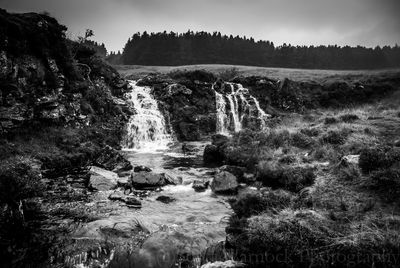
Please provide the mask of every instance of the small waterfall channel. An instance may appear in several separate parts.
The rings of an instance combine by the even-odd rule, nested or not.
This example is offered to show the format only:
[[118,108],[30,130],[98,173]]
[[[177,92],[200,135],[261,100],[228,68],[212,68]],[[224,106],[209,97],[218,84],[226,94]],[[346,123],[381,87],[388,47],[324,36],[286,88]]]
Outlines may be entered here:
[[226,83],[222,85],[221,91],[222,93],[218,92],[213,86],[216,96],[216,110],[217,116],[216,129],[217,133],[228,135],[232,132],[237,132],[250,125],[253,120],[262,130],[265,126],[265,120],[270,116],[261,109],[258,100],[250,94],[248,89],[243,87],[241,84],[231,83]]
[[173,140],[172,135],[168,133],[167,126],[164,116],[159,109],[157,101],[151,94],[151,87],[146,87],[138,86],[136,81],[130,81],[130,85],[132,86],[132,90],[129,94],[129,100],[135,111],[135,114],[130,119],[127,126],[127,134],[123,142],[123,146],[127,149],[146,151],[164,150],[168,148],[168,146]]

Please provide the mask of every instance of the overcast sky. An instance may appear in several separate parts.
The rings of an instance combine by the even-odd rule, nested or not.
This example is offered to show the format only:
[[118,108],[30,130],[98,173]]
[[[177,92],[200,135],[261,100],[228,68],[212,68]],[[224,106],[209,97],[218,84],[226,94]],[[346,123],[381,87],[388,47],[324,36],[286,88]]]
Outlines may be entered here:
[[94,30],[95,35],[94,40],[104,42],[108,50],[121,50],[129,37],[136,32],[145,30],[149,32],[164,31],[185,32],[189,29],[196,31],[219,31],[224,34],[229,34],[252,37],[258,40],[271,40],[277,45],[285,43],[295,45],[317,45],[324,44],[353,45],[376,46],[400,44],[400,0],[0,0],[0,7],[12,12],[47,11],[69,28],[70,37],[75,37],[83,34],[86,28]]

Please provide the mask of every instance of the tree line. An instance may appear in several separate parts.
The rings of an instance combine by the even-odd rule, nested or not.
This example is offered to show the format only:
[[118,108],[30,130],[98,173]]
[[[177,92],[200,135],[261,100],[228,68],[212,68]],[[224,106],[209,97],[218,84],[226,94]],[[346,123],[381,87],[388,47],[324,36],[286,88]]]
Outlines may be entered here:
[[370,48],[359,46],[355,47],[334,45],[326,46],[296,46],[285,44],[276,47],[272,41],[256,41],[252,38],[222,35],[219,31],[212,33],[187,31],[186,33],[162,32],[148,34],[146,31],[142,33],[135,33],[126,43],[122,53],[111,53],[107,59],[114,64],[141,65],[156,65],[169,66],[199,64],[222,64],[245,65],[272,67],[303,68],[334,69],[371,69],[400,67],[400,49],[399,45]]

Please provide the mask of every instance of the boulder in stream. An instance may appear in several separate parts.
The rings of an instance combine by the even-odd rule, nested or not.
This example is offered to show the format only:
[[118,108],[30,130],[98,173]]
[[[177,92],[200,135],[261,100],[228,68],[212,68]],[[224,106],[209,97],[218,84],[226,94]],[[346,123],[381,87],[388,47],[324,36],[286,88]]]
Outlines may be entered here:
[[221,194],[229,194],[234,193],[236,192],[239,185],[238,184],[237,178],[232,173],[225,171],[223,171],[216,174],[211,184],[211,188],[213,192]]
[[136,189],[144,189],[153,190],[160,187],[167,185],[174,185],[179,184],[179,181],[171,176],[167,174],[163,173],[157,173],[151,172],[142,171],[138,172],[135,172],[131,174],[130,181],[132,186]]
[[89,186],[91,188],[100,191],[105,191],[115,189],[117,186],[117,182],[118,176],[116,173],[101,168],[99,167],[93,166],[90,168],[89,175],[90,173]]
[[168,204],[172,202],[176,201],[176,199],[172,197],[168,196],[159,196],[155,199],[158,201],[163,203]]

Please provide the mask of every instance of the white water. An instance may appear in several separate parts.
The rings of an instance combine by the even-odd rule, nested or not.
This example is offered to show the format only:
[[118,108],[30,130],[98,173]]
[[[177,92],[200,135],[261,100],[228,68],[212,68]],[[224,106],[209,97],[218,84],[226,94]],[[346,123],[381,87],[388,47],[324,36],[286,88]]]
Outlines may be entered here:
[[130,102],[135,110],[135,114],[130,119],[127,125],[127,134],[123,143],[125,149],[132,149],[138,151],[151,151],[164,150],[168,149],[168,145],[173,141],[172,137],[168,132],[164,116],[159,110],[157,102],[151,94],[151,88],[138,86],[136,81],[131,81],[132,91],[128,94]]
[[[216,132],[222,134],[228,134],[231,132],[237,132],[243,129],[245,123],[249,120],[257,120],[259,123],[262,130],[265,126],[265,121],[269,116],[261,108],[257,99],[249,93],[249,90],[240,84],[231,83],[227,83],[223,86],[230,86],[230,92],[223,94],[215,91],[216,97],[216,107],[217,117]],[[227,107],[227,99],[229,103],[229,107]]]

